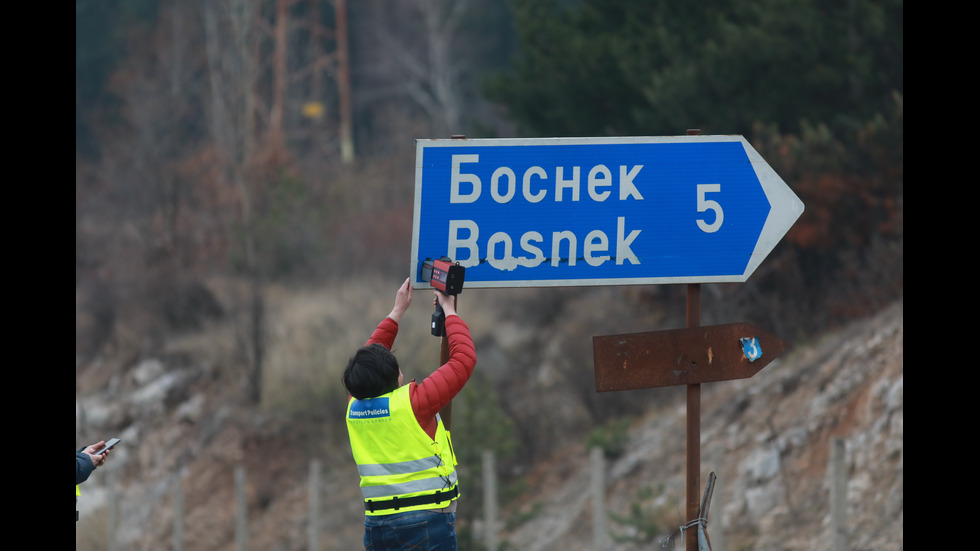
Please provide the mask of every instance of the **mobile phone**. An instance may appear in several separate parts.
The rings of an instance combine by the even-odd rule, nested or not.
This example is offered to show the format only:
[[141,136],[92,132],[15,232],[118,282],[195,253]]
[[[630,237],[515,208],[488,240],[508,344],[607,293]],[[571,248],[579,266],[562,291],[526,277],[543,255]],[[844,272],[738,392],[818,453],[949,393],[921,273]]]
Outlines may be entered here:
[[115,446],[120,442],[120,438],[112,438],[108,440],[102,448],[94,452],[93,455],[99,455],[103,454],[107,451]]

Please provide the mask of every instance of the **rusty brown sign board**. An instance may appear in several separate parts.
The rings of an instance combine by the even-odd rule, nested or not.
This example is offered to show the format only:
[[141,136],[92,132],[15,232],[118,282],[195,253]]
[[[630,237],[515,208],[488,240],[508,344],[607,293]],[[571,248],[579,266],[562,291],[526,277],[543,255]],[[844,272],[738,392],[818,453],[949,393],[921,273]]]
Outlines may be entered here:
[[786,350],[786,342],[746,322],[730,324],[661,331],[593,337],[594,365],[597,392],[698,384],[751,377]]

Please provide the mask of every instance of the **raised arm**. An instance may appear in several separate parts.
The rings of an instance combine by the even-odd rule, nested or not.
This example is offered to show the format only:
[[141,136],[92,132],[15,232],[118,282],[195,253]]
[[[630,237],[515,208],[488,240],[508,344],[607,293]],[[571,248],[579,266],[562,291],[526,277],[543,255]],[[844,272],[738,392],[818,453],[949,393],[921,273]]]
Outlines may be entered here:
[[410,277],[406,279],[397,291],[394,304],[391,311],[388,315],[377,327],[367,341],[366,345],[377,343],[382,345],[391,350],[398,331],[398,325],[402,316],[411,304],[413,293],[413,288],[410,282]]

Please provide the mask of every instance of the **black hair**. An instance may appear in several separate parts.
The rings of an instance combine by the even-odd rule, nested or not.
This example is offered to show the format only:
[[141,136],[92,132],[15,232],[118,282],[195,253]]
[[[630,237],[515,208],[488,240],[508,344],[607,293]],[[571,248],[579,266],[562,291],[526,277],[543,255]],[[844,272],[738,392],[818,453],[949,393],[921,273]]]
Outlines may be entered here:
[[392,352],[382,345],[377,343],[373,343],[357,350],[350,359],[342,377],[342,381],[345,387],[354,398],[361,399],[376,397],[392,391],[397,388],[400,371],[397,360]]

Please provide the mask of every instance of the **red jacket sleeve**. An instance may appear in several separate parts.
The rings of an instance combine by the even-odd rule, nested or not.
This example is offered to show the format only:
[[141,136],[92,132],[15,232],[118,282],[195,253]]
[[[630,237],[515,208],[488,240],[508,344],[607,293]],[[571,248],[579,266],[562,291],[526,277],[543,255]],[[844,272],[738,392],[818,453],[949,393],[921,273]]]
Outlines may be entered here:
[[466,383],[474,370],[477,361],[474,344],[467,324],[458,315],[446,316],[445,326],[449,347],[449,360],[423,381],[413,388],[411,394],[412,405],[421,426],[428,430],[434,419],[435,414],[456,396]]

